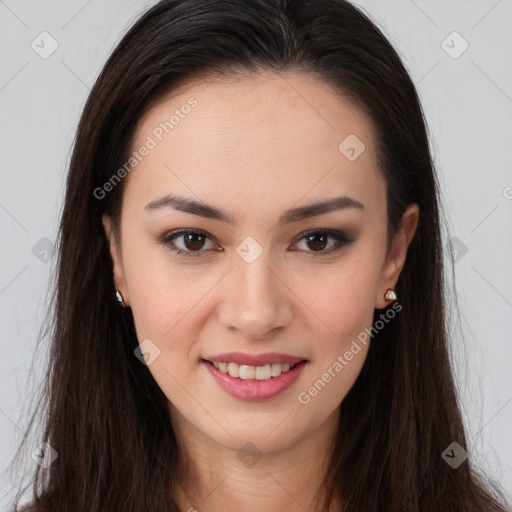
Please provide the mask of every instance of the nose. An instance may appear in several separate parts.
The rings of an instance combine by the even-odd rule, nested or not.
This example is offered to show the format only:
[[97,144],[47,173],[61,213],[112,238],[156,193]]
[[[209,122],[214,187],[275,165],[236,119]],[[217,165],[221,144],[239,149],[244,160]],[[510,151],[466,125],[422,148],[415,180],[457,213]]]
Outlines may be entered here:
[[271,268],[271,262],[264,251],[257,260],[250,263],[235,255],[234,267],[224,280],[223,299],[219,309],[219,320],[224,327],[230,330],[239,330],[245,339],[262,340],[275,335],[278,330],[284,328],[291,322],[293,313],[293,305],[291,301],[291,294],[279,272]]

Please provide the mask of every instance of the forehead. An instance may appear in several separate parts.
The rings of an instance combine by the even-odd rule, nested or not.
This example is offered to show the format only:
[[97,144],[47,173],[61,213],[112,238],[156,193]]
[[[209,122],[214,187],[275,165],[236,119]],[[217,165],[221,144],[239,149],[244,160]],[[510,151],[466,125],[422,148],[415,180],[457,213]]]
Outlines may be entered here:
[[144,146],[151,147],[130,173],[127,187],[141,199],[179,189],[200,198],[234,202],[238,199],[240,206],[261,206],[270,198],[292,204],[307,196],[311,199],[342,193],[355,196],[359,201],[372,203],[377,209],[385,189],[377,164],[372,124],[360,109],[327,84],[307,74],[267,74],[190,81],[174,89],[156,103],[138,123],[131,150],[137,151]]

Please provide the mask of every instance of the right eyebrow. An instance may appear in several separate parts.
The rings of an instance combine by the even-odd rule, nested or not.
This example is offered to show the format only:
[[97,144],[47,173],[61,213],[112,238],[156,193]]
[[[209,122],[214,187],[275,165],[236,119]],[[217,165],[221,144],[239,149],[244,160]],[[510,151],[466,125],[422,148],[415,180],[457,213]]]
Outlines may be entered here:
[[[234,224],[234,215],[226,212],[217,207],[196,200],[169,194],[163,197],[154,200],[147,204],[145,209],[149,211],[158,210],[164,208],[170,208],[192,214],[224,222],[228,224]],[[365,210],[364,205],[357,200],[348,196],[340,196],[329,199],[316,203],[304,206],[292,208],[283,213],[280,217],[278,223],[283,224],[296,222],[308,218],[326,214],[335,211],[350,208]]]

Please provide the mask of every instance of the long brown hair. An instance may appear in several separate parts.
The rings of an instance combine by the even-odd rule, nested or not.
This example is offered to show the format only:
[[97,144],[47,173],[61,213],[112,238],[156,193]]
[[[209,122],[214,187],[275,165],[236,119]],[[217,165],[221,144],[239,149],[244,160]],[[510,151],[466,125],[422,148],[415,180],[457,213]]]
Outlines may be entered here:
[[135,23],[113,51],[91,91],[80,120],[67,179],[65,201],[59,232],[59,253],[53,307],[50,365],[42,392],[45,426],[41,440],[49,443],[59,456],[46,470],[38,467],[34,477],[32,502],[22,510],[62,512],[134,511],[158,512],[179,510],[170,496],[179,460],[178,447],[169,418],[167,400],[147,369],[133,354],[137,344],[131,312],[122,312],[113,299],[112,264],[101,219],[106,212],[119,230],[123,180],[102,198],[97,192],[127,161],[136,124],[155,101],[184,79],[262,70],[307,72],[330,84],[364,111],[375,127],[379,166],[387,185],[388,241],[395,235],[407,204],[416,203],[420,206],[419,224],[395,290],[404,309],[374,339],[359,377],[341,404],[339,429],[326,479],[327,499],[342,496],[346,512],[397,511],[412,512],[505,511],[504,499],[497,486],[488,482],[473,468],[471,456],[455,470],[441,455],[453,441],[468,450],[452,373],[445,306],[445,276],[439,187],[431,157],[425,121],[415,87],[394,48],[366,15],[345,0],[162,0],[152,7]]

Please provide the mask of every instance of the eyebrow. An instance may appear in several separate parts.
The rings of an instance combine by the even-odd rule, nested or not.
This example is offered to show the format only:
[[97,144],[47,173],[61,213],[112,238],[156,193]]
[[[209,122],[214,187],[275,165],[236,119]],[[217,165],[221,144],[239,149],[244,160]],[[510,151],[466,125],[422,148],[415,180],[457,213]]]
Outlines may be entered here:
[[[169,208],[211,219],[218,220],[230,224],[234,224],[234,216],[227,213],[211,205],[192,199],[171,195],[168,195],[152,201],[146,205],[145,210],[149,211],[153,211],[165,208]],[[317,203],[299,207],[292,208],[283,213],[279,219],[278,224],[283,224],[296,222],[307,218],[325,214],[335,211],[349,208],[353,208],[364,211],[365,209],[364,205],[357,200],[348,196],[340,196]]]

